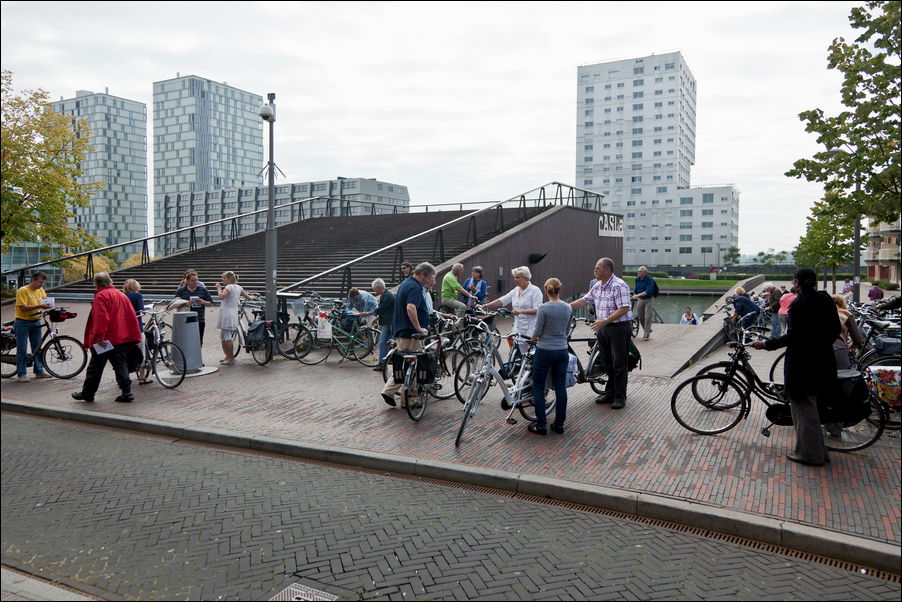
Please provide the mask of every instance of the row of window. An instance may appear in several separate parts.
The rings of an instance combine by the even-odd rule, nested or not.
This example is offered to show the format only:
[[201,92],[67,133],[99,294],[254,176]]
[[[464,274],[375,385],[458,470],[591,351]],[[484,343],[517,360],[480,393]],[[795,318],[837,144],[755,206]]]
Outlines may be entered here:
[[[659,249],[653,248],[648,250],[644,249],[627,249],[625,250],[627,254],[646,253],[655,253],[660,252],[669,253],[673,252],[672,248]],[[692,247],[679,247],[678,254],[692,254],[695,252]],[[713,254],[713,247],[700,247],[698,252],[704,254]]]

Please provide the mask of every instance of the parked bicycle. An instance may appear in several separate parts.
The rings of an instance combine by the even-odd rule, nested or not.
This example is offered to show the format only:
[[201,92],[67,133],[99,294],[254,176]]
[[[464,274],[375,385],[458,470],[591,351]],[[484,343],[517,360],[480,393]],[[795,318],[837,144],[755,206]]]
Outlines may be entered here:
[[[529,345],[529,350],[523,357],[523,364],[512,387],[508,387],[505,379],[492,362],[492,347],[497,336],[486,328],[483,340],[483,353],[478,356],[479,362],[472,374],[472,383],[469,389],[469,394],[464,406],[462,420],[455,441],[455,446],[459,446],[469,419],[476,414],[479,404],[486,395],[493,384],[497,385],[509,410],[505,420],[507,424],[516,424],[517,420],[513,416],[514,410],[519,411],[522,417],[531,422],[537,420],[532,393],[532,361],[536,342],[518,334],[510,335],[516,343],[523,343]],[[545,387],[545,400],[546,416],[549,421],[553,420],[555,405],[555,393],[549,385]]]
[[143,359],[138,368],[138,385],[150,383],[149,375],[153,374],[154,379],[165,388],[170,389],[178,387],[183,381],[186,375],[186,358],[180,347],[166,338],[166,330],[169,326],[161,317],[169,308],[164,306],[168,303],[163,301],[145,307],[140,315],[149,318],[144,326],[142,347]]
[[[59,328],[55,324],[77,317],[77,313],[69,311],[62,307],[39,311],[42,322],[43,335],[37,353],[48,374],[61,379],[70,379],[80,374],[87,364],[87,353],[80,341],[73,336],[59,334]],[[16,356],[17,350],[16,339],[13,329],[14,320],[3,323],[2,339],[0,337],[0,377],[9,378],[17,375]],[[34,363],[34,356],[29,353],[26,359],[26,366],[31,367]]]
[[[238,326],[232,330],[233,352],[233,357],[237,357],[242,349],[249,353],[257,364],[262,366],[267,364],[272,358],[275,339],[272,322],[263,320],[264,312],[262,305],[256,301],[248,301],[242,298],[239,303],[238,312]],[[250,308],[253,319],[248,316],[248,308]]]
[[[772,425],[792,426],[792,418],[789,401],[785,398],[784,385],[761,380],[750,363],[751,356],[745,349],[747,343],[744,336],[728,345],[732,350],[730,362],[720,362],[704,367],[700,373],[686,380],[677,387],[671,398],[671,412],[679,424],[693,432],[706,435],[722,433],[732,429],[749,416],[753,395],[766,406],[765,415],[769,422],[760,432],[769,437]],[[856,413],[837,417],[822,417],[834,434],[825,438],[825,445],[829,450],[846,452],[864,449],[877,441],[885,429],[887,416],[884,406],[869,388],[866,401],[858,405]],[[869,384],[869,372],[857,374]],[[845,378],[854,378],[857,373],[849,371]]]

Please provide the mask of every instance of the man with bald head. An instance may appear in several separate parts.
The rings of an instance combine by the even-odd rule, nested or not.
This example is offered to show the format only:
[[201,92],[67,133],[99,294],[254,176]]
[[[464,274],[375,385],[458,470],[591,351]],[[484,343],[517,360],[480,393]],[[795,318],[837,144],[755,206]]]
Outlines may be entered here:
[[[585,297],[571,303],[572,309],[579,309],[590,304],[594,305],[597,319],[591,326],[596,335],[600,351],[600,361],[608,370],[608,380],[605,393],[596,399],[596,403],[612,403],[612,409],[620,409],[625,406],[628,375],[628,357],[631,332],[631,296],[629,286],[621,279],[614,275],[615,264],[611,258],[600,258],[596,264],[594,272],[596,279],[596,283]],[[589,367],[590,374],[594,367]]]

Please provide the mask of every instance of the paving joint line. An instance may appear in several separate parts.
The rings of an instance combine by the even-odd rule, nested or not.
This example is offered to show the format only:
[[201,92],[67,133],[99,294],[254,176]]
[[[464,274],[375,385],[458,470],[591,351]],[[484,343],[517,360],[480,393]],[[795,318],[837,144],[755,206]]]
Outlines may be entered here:
[[446,486],[456,484],[479,488],[498,495],[548,503],[562,503],[621,514],[623,518],[637,517],[639,521],[655,520],[719,535],[791,550],[810,556],[857,565],[866,572],[885,573],[898,583],[902,570],[902,546],[785,520],[733,510],[712,504],[674,498],[666,496],[531,474],[515,473],[443,461],[410,458],[396,455],[257,435],[233,430],[183,425],[156,420],[60,408],[52,408],[32,403],[0,399],[0,410],[10,412],[76,421],[95,425],[153,434],[182,440],[283,456],[383,473],[394,473],[396,477],[427,479]]

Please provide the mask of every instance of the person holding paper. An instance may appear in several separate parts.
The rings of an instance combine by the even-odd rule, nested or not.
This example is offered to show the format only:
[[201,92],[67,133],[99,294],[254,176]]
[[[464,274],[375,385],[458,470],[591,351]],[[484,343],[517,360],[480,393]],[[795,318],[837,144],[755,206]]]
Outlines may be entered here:
[[83,346],[91,352],[91,356],[82,390],[71,394],[78,401],[93,402],[107,361],[112,363],[121,393],[114,401],[121,402],[130,402],[134,400],[131,390],[131,380],[129,376],[127,359],[129,348],[141,342],[141,331],[131,303],[125,294],[113,287],[112,279],[108,273],[100,272],[94,275],[95,295],[85,329]]

